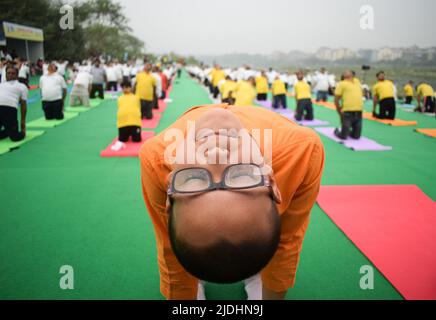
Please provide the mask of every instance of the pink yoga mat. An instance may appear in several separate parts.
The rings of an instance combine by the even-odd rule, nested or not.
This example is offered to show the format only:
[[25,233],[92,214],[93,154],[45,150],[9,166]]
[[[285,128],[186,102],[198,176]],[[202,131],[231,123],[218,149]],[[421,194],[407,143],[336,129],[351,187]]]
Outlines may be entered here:
[[158,126],[160,122],[162,116],[158,113],[154,113],[153,117],[154,118],[150,120],[144,119],[142,121],[142,128],[147,129],[156,129]]
[[164,100],[158,100],[158,103],[159,109],[155,109],[152,111],[162,113],[166,110],[167,106],[167,105]]
[[389,151],[393,149],[393,148],[389,146],[385,146],[380,144],[375,141],[365,137],[362,137],[358,140],[352,139],[350,138],[346,140],[342,140],[334,135],[335,128],[331,127],[326,127],[324,128],[315,128],[316,131],[330,139],[336,142],[343,144],[345,147],[355,151]]
[[145,132],[145,131],[141,133],[142,138],[142,142],[138,143],[135,143],[130,141],[126,144],[126,148],[119,151],[112,151],[111,148],[118,140],[118,138],[114,139],[114,140],[105,150],[101,152],[100,156],[104,158],[119,157],[138,157],[140,148],[144,142],[153,137],[154,137],[154,133],[152,132]]
[[421,191],[416,185],[386,185],[384,186],[334,186],[322,187],[318,200],[319,205],[333,221],[407,300],[436,300],[436,203]]

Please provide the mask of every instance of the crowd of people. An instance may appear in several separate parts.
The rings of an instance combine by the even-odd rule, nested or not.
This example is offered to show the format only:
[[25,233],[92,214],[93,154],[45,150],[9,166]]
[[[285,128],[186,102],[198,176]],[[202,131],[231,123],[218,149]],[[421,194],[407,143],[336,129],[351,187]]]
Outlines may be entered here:
[[[216,103],[221,96],[221,102],[238,106],[250,106],[267,100],[270,92],[272,99],[272,108],[276,110],[288,108],[287,101],[287,96],[292,96],[296,99],[295,121],[314,121],[313,94],[316,102],[327,102],[329,97],[333,95],[342,126],[334,132],[341,139],[353,138],[357,139],[361,138],[364,101],[373,99],[373,106],[372,113],[374,118],[385,120],[395,120],[398,97],[398,91],[394,82],[386,78],[385,72],[381,71],[377,74],[377,81],[371,90],[367,84],[363,84],[356,76],[355,71],[347,70],[342,74],[341,79],[337,80],[335,75],[330,73],[324,68],[311,73],[300,70],[294,73],[281,73],[271,68],[267,71],[263,70],[255,70],[248,66],[237,68],[222,68],[219,64],[212,67],[202,65],[200,66],[188,66],[187,69],[191,76],[201,82],[210,90],[211,96]],[[435,113],[435,92],[429,83],[422,82],[414,88],[414,81],[409,81],[403,89],[406,104],[410,104],[416,99],[417,103],[415,112]]]
[[[165,64],[159,62],[152,64],[145,60],[138,59],[122,63],[115,59],[91,58],[81,62],[71,63],[65,60],[47,61],[39,62],[35,65],[40,66],[41,75],[39,79],[39,85],[30,87],[29,82],[30,77],[35,71],[30,69],[29,62],[19,57],[15,57],[3,52],[0,65],[0,139],[9,138],[13,141],[20,141],[26,138],[26,121],[28,93],[30,89],[39,89],[41,97],[41,106],[47,121],[64,119],[64,113],[68,91],[68,85],[71,85],[68,106],[73,107],[91,107],[90,100],[98,98],[104,100],[106,92],[117,93],[123,93],[119,100],[118,124],[119,128],[119,142],[114,148],[118,150],[124,147],[124,143],[131,137],[137,141],[142,119],[153,119],[153,110],[159,109],[158,99],[165,99],[173,77],[180,68],[178,64],[173,63]],[[18,119],[18,109],[21,113],[22,118]]]

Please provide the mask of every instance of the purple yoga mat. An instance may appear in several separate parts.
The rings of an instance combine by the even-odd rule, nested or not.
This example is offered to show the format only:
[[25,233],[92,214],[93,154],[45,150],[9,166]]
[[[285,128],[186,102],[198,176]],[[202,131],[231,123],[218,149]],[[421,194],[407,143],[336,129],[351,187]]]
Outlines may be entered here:
[[256,103],[261,106],[269,110],[273,111],[282,115],[298,123],[303,126],[311,127],[318,126],[322,126],[329,125],[329,122],[315,119],[316,120],[310,121],[303,120],[301,121],[296,121],[295,118],[295,113],[293,110],[289,109],[273,109],[272,107],[272,103],[269,101],[257,101]]
[[375,141],[364,137],[358,140],[350,139],[346,140],[342,140],[336,137],[334,133],[335,128],[329,127],[324,128],[316,128],[315,130],[325,136],[332,140],[342,144],[346,147],[355,151],[389,151],[393,149],[392,147],[386,146],[381,145]]

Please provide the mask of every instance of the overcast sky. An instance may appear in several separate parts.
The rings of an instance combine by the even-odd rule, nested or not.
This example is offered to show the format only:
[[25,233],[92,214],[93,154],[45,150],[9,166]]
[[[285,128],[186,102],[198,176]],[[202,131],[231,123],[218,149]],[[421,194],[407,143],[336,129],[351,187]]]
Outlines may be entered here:
[[[309,52],[313,52],[320,47],[375,48],[386,46],[396,47],[417,45],[423,47],[436,46],[436,0],[430,0],[213,0],[118,0],[123,6],[136,36],[146,42],[148,51],[163,53],[171,51],[183,54],[259,53],[266,54],[277,51],[299,50]],[[374,30],[361,30],[360,25],[360,8],[364,5],[371,5],[374,9],[375,21]]]

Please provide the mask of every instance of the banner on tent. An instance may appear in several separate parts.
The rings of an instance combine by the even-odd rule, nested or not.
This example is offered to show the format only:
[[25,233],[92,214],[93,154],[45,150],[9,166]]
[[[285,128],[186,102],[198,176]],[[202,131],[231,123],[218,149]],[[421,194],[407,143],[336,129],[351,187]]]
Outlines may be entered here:
[[41,29],[34,28],[16,24],[7,22],[3,22],[3,29],[5,38],[10,38],[24,40],[34,41],[39,42],[43,42],[44,40],[43,30]]

